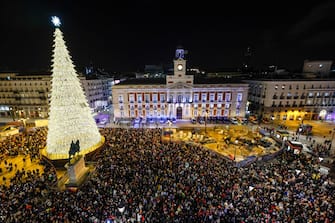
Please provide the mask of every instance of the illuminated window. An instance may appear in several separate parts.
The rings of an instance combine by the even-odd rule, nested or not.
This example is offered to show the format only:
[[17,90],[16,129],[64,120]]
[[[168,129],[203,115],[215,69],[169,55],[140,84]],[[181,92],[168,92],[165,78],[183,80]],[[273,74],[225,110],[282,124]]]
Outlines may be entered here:
[[145,94],[145,102],[148,103],[150,102],[150,94]]
[[157,103],[158,99],[158,95],[157,94],[153,94],[153,102],[156,103]]
[[134,94],[130,94],[129,96],[129,100],[132,104],[134,101]]
[[237,100],[238,102],[242,102],[242,95],[243,97],[242,93],[237,93]]
[[164,94],[160,94],[160,100],[161,102],[165,102],[165,95]]
[[210,93],[210,101],[213,102],[215,97],[215,93]]
[[217,98],[218,102],[221,102],[222,100],[222,93],[218,93]]
[[230,102],[231,100],[231,93],[226,93],[225,96],[225,100],[226,102]]
[[194,100],[192,101],[197,102],[198,102],[199,98],[199,95],[200,94],[196,93],[194,95]]
[[139,94],[137,96],[137,102],[140,103],[142,102],[142,96],[143,95]]
[[201,94],[202,102],[205,102],[207,99],[207,94],[205,93],[203,93]]
[[123,95],[119,95],[119,103],[123,103]]

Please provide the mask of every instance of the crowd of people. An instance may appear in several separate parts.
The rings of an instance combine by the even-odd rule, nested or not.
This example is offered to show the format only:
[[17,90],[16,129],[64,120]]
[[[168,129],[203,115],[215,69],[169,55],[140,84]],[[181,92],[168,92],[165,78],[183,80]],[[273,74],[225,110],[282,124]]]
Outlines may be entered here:
[[10,187],[0,186],[0,222],[6,222],[152,222],[291,222],[335,222],[335,185],[329,177],[320,173],[318,159],[286,151],[275,159],[268,162],[258,162],[242,168],[237,168],[233,162],[197,144],[177,143],[172,141],[162,142],[162,129],[132,129],[108,128],[100,130],[106,139],[106,145],[94,156],[95,168],[78,190],[61,190],[54,187],[56,179],[55,170],[46,163],[46,169],[42,172],[18,172]]

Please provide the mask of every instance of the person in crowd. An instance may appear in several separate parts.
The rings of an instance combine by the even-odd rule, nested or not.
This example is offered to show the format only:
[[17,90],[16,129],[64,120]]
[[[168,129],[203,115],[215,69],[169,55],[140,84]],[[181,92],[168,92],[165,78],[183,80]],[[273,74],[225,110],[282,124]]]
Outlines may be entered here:
[[[316,168],[319,164],[317,159],[304,157],[303,153],[297,156],[289,151],[284,151],[282,155],[268,162],[256,162],[238,169],[232,161],[197,144],[178,143],[172,141],[164,142],[161,137],[162,129],[137,129],[108,128],[100,130],[106,139],[106,144],[94,159],[95,167],[87,179],[76,191],[68,190],[61,191],[54,186],[57,179],[55,170],[47,164],[43,172],[18,170],[9,187],[0,186],[0,222],[94,222],[98,223],[109,222],[178,222],[182,223],[193,222],[291,222],[335,222],[334,208],[335,202],[334,184],[327,175],[320,175]],[[31,141],[39,150],[39,146]],[[7,151],[12,149],[6,146]]]

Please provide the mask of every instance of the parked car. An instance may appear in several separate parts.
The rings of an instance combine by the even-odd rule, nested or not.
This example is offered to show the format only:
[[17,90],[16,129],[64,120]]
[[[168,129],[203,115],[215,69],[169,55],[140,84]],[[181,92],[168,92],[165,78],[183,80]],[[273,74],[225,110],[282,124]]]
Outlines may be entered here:
[[246,124],[248,124],[248,119],[246,118],[242,118],[241,121],[241,123],[245,125]]
[[239,124],[237,119],[235,118],[230,118],[230,122],[235,125],[238,125]]

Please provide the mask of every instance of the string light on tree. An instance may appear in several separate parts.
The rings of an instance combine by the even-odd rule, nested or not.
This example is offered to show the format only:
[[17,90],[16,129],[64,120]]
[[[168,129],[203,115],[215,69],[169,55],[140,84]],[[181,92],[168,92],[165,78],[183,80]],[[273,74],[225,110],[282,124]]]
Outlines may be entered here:
[[52,160],[63,159],[67,159],[71,142],[79,140],[80,142],[80,154],[86,154],[96,149],[100,145],[102,144],[103,138],[100,134],[88,104],[86,98],[64,40],[63,38],[63,34],[59,28],[61,23],[59,18],[53,15],[52,22],[55,26],[54,37],[54,44],[52,64],[52,75],[51,92],[47,142],[46,152],[46,156]]

